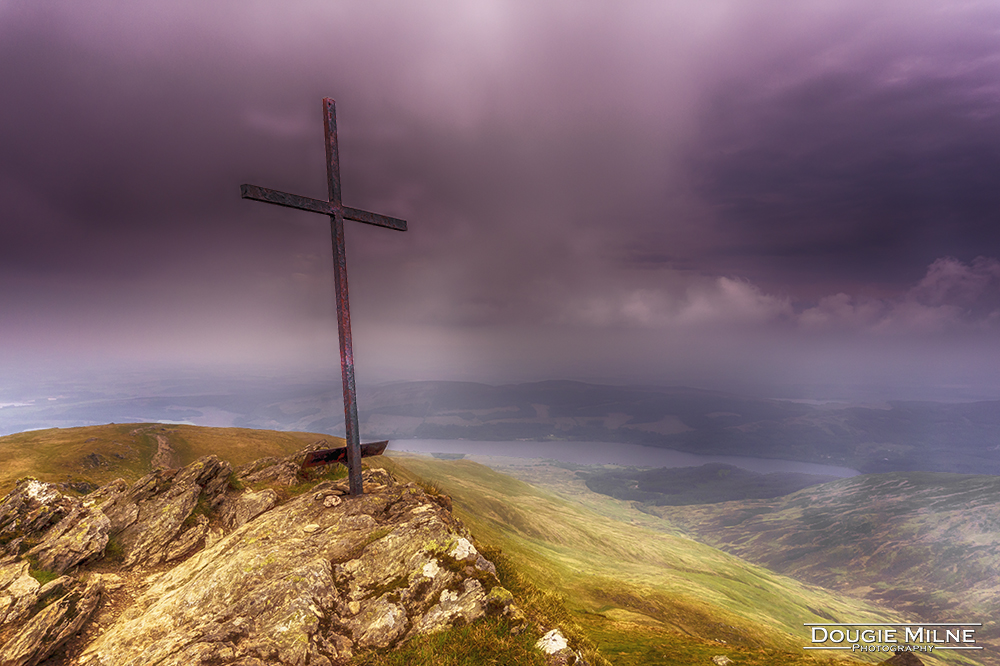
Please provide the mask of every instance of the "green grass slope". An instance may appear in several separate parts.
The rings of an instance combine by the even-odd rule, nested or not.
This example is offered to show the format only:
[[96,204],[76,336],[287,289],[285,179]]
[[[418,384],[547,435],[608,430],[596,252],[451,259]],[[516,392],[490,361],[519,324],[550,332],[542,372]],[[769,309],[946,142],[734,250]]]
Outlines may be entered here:
[[[410,456],[392,456],[393,464],[451,494],[457,512],[481,542],[499,546],[537,586],[563,594],[581,624],[615,664],[653,664],[698,663],[722,653],[743,663],[815,663],[817,653],[805,654],[800,648],[808,642],[803,622],[880,622],[904,620],[902,615],[886,608],[804,584],[686,538],[615,520],[470,461],[446,461]],[[949,655],[952,661],[963,661],[963,656]]]
[[177,465],[185,465],[203,456],[214,454],[236,466],[264,457],[289,455],[320,439],[327,439],[333,447],[343,443],[343,439],[313,433],[264,431],[238,428],[211,428],[183,425],[145,424],[112,424],[74,428],[38,430],[0,437],[0,493],[5,494],[11,490],[19,478],[30,475],[44,481],[60,483],[81,480],[100,485],[118,478],[131,482],[151,471],[151,462],[159,446],[158,437],[165,439],[173,451]]

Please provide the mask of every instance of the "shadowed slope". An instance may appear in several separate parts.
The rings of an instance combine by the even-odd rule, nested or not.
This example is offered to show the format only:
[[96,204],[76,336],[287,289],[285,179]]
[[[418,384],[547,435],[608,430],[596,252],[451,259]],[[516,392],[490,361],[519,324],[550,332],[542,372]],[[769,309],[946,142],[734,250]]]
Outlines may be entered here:
[[912,472],[860,476],[806,489],[782,498],[685,507],[644,507],[675,526],[682,526],[705,542],[794,577],[914,613],[927,622],[975,621],[985,623],[977,635],[997,645],[1000,640],[1000,578],[1000,481],[999,477]]

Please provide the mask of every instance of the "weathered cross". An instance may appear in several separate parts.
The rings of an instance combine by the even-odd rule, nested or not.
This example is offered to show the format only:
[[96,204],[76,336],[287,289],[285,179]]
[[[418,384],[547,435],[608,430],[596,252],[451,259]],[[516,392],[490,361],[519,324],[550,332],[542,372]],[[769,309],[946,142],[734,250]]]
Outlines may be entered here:
[[350,495],[362,495],[361,456],[358,416],[350,323],[344,232],[344,219],[360,222],[406,232],[407,223],[403,220],[342,206],[341,185],[335,111],[335,101],[330,98],[323,98],[325,126],[328,190],[328,201],[313,199],[247,184],[240,185],[242,197],[293,208],[329,215],[333,240],[334,276],[343,387]]

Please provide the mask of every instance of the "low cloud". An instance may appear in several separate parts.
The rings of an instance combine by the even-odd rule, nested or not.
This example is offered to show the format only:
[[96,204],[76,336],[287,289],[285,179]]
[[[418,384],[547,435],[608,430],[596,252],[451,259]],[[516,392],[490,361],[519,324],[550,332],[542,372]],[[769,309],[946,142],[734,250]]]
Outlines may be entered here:
[[761,324],[789,318],[794,313],[789,299],[767,294],[746,280],[726,277],[697,277],[687,279],[687,284],[680,288],[642,288],[594,297],[570,299],[555,317],[556,323],[608,326],[680,328],[696,328],[735,324]]
[[885,316],[886,306],[881,300],[868,298],[857,298],[844,293],[840,293],[820,299],[817,305],[801,312],[798,318],[799,325],[808,330],[841,329],[853,329],[870,327],[878,323]]
[[897,298],[878,299],[852,296],[841,293],[821,299],[816,306],[805,310],[798,316],[799,325],[808,330],[865,330],[883,334],[927,334],[994,329],[1000,321],[1000,262],[993,258],[979,257],[967,264],[953,257],[943,257],[930,264],[925,276],[914,286]]
[[908,295],[909,299],[928,306],[938,306],[950,304],[965,307],[968,313],[982,313],[987,309],[991,315],[1000,304],[1000,262],[993,258],[977,257],[969,266],[950,256],[936,261],[930,266],[926,275]]
[[1000,260],[980,256],[968,264],[952,257],[944,257],[933,262],[922,279],[902,294],[882,298],[838,293],[821,298],[813,305],[796,304],[788,297],[768,293],[745,279],[726,277],[682,277],[683,287],[622,289],[614,293],[569,299],[553,318],[556,323],[603,327],[639,327],[702,330],[734,326],[764,328],[778,326],[807,334],[849,332],[884,335],[932,334],[965,331],[986,331],[1000,327]]

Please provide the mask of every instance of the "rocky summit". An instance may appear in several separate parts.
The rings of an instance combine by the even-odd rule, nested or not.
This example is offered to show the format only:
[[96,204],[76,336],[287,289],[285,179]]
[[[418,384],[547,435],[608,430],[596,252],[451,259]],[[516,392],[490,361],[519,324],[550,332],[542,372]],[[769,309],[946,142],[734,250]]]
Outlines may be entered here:
[[261,460],[236,470],[212,455],[179,469],[158,469],[129,486],[121,479],[80,497],[66,488],[25,478],[0,503],[0,666],[75,664],[82,666],[218,665],[259,666],[277,664],[303,666],[347,664],[357,651],[398,646],[411,638],[490,615],[506,615],[515,627],[525,622],[510,593],[499,585],[494,566],[476,550],[466,529],[451,513],[449,498],[400,481],[381,468],[364,471],[365,495],[353,497],[331,468],[316,468],[305,478],[299,466],[304,452],[290,458]]

